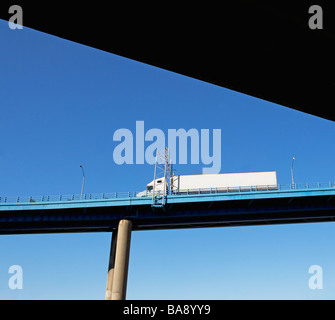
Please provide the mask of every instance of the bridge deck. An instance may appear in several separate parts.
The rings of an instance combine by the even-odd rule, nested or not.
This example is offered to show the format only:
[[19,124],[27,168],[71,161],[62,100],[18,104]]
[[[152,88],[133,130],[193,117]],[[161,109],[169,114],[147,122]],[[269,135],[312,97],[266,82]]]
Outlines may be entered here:
[[197,227],[244,225],[326,221],[332,221],[335,217],[335,183],[313,185],[308,184],[291,186],[278,185],[275,189],[271,186],[264,186],[260,188],[240,188],[220,190],[214,189],[184,190],[181,194],[167,195],[166,204],[163,208],[155,208],[151,207],[152,197],[136,197],[136,193],[93,194],[80,196],[76,195],[67,196],[19,197],[0,197],[0,234],[67,232],[86,232],[111,231],[116,227],[119,220],[125,218],[132,220],[134,230],[167,229]]

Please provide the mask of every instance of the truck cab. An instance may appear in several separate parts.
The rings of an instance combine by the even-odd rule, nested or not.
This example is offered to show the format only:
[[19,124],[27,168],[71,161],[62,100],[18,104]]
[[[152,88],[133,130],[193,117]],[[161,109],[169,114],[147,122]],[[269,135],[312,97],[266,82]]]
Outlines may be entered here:
[[140,197],[147,197],[152,196],[152,194],[155,187],[155,192],[164,194],[163,193],[165,184],[165,178],[163,177],[164,178],[159,178],[150,182],[146,187],[146,190],[140,192],[135,196]]

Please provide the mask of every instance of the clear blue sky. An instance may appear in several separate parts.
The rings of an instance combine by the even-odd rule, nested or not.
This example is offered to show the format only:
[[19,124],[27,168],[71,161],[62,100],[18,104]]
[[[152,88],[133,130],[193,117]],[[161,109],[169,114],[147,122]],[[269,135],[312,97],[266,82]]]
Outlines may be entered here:
[[[141,191],[153,177],[153,165],[116,165],[113,160],[113,151],[117,143],[113,141],[113,133],[120,128],[126,128],[135,133],[135,122],[141,120],[145,121],[145,129],[158,128],[167,133],[167,129],[222,129],[222,159],[221,172],[235,172],[277,170],[278,183],[287,184],[291,182],[290,168],[292,157],[296,157],[294,171],[296,183],[335,181],[335,123],[239,93],[58,38],[26,28],[22,30],[9,30],[7,22],[0,20],[0,138],[0,196],[77,194],[81,192],[82,175],[79,165],[84,165],[86,175],[85,192],[90,193],[124,191]],[[335,223],[308,224],[139,232],[132,233],[127,299],[335,299]],[[0,236],[0,299],[104,299],[111,234],[106,233],[89,234]],[[10,290],[8,286],[8,270],[11,265],[20,265],[23,270],[23,290]],[[308,286],[310,265],[320,265],[323,270],[323,290],[311,290]],[[177,174],[201,173],[202,165],[176,165]]]

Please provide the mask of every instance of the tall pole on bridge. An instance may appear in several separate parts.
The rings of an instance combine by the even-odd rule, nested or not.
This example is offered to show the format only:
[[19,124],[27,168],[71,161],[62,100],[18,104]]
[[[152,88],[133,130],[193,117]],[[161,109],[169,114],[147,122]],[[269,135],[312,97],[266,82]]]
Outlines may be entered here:
[[82,169],[83,179],[82,185],[81,194],[80,200],[82,200],[83,193],[84,189],[85,177],[84,170],[82,165],[80,165],[81,169]]
[[293,157],[291,167],[291,171],[292,185],[293,190],[295,188],[294,179],[293,170],[293,166],[295,158],[296,157]]

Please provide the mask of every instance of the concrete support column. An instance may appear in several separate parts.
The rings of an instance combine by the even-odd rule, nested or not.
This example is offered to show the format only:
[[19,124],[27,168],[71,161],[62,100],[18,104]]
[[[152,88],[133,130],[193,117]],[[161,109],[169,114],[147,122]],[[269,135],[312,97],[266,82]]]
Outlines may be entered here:
[[109,262],[107,280],[107,284],[106,291],[105,300],[111,300],[112,298],[112,289],[114,272],[115,258],[116,249],[117,235],[117,229],[115,229],[112,234],[112,238],[111,242],[110,253]]
[[[107,280],[107,285],[106,298],[108,290],[110,292],[111,287],[111,300],[125,300],[126,298],[127,281],[128,275],[129,258],[131,237],[132,223],[128,220],[121,220],[118,227],[116,238],[116,246],[114,264],[110,263],[110,267],[114,266],[113,274],[112,277],[112,281],[110,280],[111,276],[109,276],[109,283]],[[115,242],[112,239],[111,252],[111,258],[113,258],[113,246]],[[110,268],[108,273],[110,273],[113,268]],[[108,297],[110,294],[108,292]],[[114,238],[114,231],[113,236]]]

